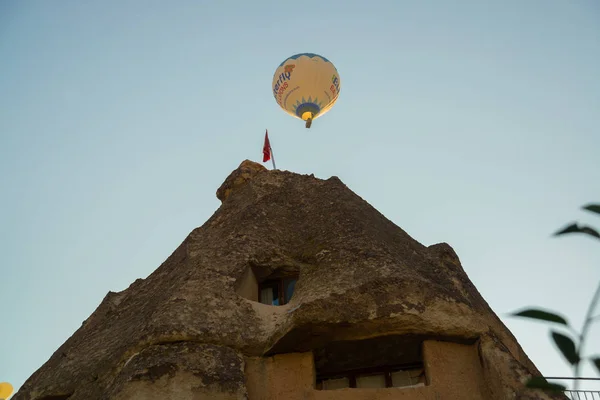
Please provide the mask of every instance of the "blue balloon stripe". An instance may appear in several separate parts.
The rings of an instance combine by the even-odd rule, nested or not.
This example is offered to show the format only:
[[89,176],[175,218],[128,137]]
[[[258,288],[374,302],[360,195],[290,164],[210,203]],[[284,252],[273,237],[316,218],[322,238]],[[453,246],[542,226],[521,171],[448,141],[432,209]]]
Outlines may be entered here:
[[319,114],[321,110],[321,108],[318,104],[312,103],[303,103],[296,106],[295,107],[296,115],[301,118],[303,113],[308,111],[313,113],[313,117]]
[[313,53],[301,53],[294,55],[285,59],[279,66],[280,67],[284,65],[286,61],[290,60],[291,59],[295,60],[302,56],[306,56],[310,58],[318,57],[322,59],[326,62],[330,62],[328,59],[320,55]]

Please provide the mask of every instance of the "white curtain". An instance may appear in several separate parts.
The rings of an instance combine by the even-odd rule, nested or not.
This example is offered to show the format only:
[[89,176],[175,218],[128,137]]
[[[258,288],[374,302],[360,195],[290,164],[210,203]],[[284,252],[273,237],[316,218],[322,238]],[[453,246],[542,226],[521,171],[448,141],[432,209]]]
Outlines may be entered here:
[[424,377],[422,369],[415,369],[413,370],[405,370],[393,372],[391,375],[392,379],[392,384],[394,387],[417,386],[424,386]]
[[272,305],[273,303],[273,289],[269,287],[261,290],[260,297],[260,302],[264,304]]
[[344,388],[348,388],[349,386],[349,382],[348,378],[340,378],[336,379],[332,379],[322,381],[322,386],[324,390],[332,390]]
[[386,386],[385,374],[378,374],[376,375],[365,375],[356,377],[356,388],[385,388]]

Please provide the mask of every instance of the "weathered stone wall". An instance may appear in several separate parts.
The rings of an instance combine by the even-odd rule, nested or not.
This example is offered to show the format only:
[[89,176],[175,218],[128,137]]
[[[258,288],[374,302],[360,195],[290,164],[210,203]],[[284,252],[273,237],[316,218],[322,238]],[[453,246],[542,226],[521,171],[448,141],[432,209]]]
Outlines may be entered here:
[[147,400],[157,400],[172,399],[189,400],[212,399],[233,400],[246,398],[246,393],[243,356],[229,348],[215,345],[180,342],[178,343],[168,343],[150,346],[135,354],[127,361],[114,381],[108,394],[108,398],[118,400],[142,399]]

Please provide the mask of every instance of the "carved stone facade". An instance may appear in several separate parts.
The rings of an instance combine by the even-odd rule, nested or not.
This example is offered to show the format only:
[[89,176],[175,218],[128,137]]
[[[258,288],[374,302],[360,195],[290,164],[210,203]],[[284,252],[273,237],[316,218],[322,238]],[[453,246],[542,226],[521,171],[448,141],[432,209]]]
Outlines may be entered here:
[[456,254],[448,244],[422,246],[334,177],[326,180],[282,171],[269,171],[260,165],[246,160],[224,183],[217,193],[223,204],[204,225],[194,230],[157,270],[120,293],[109,292],[95,312],[86,321],[20,389],[14,400],[178,399],[333,399],[444,399],[461,400],[548,399],[552,396],[524,388],[523,381],[539,373],[516,341],[469,280]]

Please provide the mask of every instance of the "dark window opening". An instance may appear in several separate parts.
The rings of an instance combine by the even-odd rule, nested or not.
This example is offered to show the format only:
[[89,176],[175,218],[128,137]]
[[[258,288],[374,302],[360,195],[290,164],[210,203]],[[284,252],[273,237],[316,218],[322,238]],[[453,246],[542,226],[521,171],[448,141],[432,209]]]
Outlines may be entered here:
[[415,364],[411,365],[394,366],[348,371],[327,375],[317,376],[316,388],[319,390],[332,390],[346,388],[386,388],[416,386],[424,386],[426,382],[425,377],[425,373],[422,364]]
[[296,282],[297,282],[297,277],[284,277],[286,278],[270,279],[259,284],[259,302],[265,304],[277,306],[289,303],[293,295]]
[[321,390],[331,390],[345,388],[386,388],[416,386],[427,386],[427,379],[423,365],[422,350],[423,336],[417,335],[389,335],[374,338],[350,341],[337,341],[325,343],[322,347],[313,348],[316,376],[316,389]]

